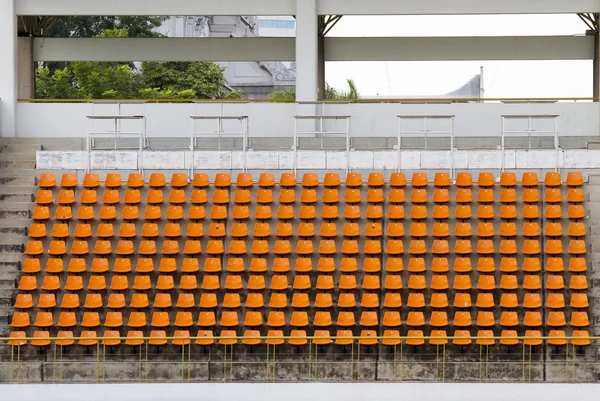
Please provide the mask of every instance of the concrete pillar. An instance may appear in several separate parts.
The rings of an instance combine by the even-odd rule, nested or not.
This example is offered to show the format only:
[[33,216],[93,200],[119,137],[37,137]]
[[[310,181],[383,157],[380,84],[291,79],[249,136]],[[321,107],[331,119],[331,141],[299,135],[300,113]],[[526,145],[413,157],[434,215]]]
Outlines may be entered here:
[[0,136],[5,137],[16,137],[16,132],[17,75],[17,21],[15,13],[15,0],[0,0],[0,104]]
[[297,0],[296,25],[296,101],[316,101],[318,92],[318,25],[317,0]]
[[35,67],[33,57],[33,37],[19,37],[17,45],[18,49],[18,57],[17,61],[18,75],[18,98],[22,98],[26,99],[35,98]]

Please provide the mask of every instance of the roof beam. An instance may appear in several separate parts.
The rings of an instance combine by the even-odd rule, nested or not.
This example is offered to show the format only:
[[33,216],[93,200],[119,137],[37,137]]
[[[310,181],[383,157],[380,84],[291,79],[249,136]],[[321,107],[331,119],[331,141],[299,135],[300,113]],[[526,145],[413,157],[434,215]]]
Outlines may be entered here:
[[178,15],[294,15],[296,8],[296,0],[158,0],[104,0],[100,1],[78,0],[16,0],[16,15],[165,15],[169,16]]
[[291,61],[295,59],[295,43],[294,38],[244,38],[87,38],[34,38],[34,61],[109,61],[113,62],[138,61]]
[[592,60],[594,55],[594,40],[592,36],[542,36],[540,37],[392,37],[378,38],[358,37],[354,38],[332,37],[325,38],[325,60],[330,61],[457,61],[480,60]]
[[319,0],[318,14],[325,15],[341,14],[346,15],[457,15],[480,14],[564,14],[584,12],[600,12],[600,2],[596,0],[504,0],[500,1],[494,0],[429,0],[425,1],[413,0],[400,1],[396,0],[381,0],[359,1],[337,0]]
[[[295,15],[296,0],[126,0],[108,0],[96,1],[74,0],[16,0],[16,15]],[[318,11],[320,15],[421,15],[484,14],[534,14],[600,12],[600,0],[501,0],[426,0],[373,0],[369,1],[347,0],[318,0]]]
[[[327,61],[441,61],[474,60],[592,60],[594,41],[592,36],[545,36],[541,37],[389,37],[379,38],[349,37],[326,37],[325,56]],[[157,38],[34,38],[34,61],[109,61],[114,62],[137,61],[293,61],[295,57],[295,38],[199,38],[193,39]]]

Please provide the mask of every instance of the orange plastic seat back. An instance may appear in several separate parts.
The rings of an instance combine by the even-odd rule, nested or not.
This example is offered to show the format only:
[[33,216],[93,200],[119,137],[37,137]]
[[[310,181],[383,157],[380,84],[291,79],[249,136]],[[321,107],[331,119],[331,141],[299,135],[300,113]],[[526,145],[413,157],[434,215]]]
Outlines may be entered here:
[[60,186],[64,188],[72,188],[77,186],[77,175],[75,174],[66,173],[64,174],[63,174],[60,180]]

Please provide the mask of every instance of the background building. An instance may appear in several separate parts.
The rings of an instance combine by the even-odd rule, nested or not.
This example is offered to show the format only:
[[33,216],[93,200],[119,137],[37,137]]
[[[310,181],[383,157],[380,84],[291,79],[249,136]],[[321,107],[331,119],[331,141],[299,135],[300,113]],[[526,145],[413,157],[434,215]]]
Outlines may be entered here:
[[[291,17],[270,16],[266,17],[246,16],[173,16],[168,19],[159,30],[164,36],[182,38],[231,37],[295,37],[295,19]],[[295,63],[274,61],[266,62],[249,61],[245,62],[221,62],[214,60],[226,69],[224,74],[232,89],[238,89],[243,91],[243,96],[247,98],[267,98],[271,92],[292,89],[295,85]]]

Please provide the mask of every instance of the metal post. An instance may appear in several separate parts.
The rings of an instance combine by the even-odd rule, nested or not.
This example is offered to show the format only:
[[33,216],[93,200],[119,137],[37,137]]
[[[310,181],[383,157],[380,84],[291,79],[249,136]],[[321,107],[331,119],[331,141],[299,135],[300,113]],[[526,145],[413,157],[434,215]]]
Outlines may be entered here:
[[191,119],[191,127],[190,146],[191,156],[190,177],[190,181],[193,180],[194,175],[194,171],[195,149],[195,119]]
[[501,161],[500,172],[504,172],[505,170],[505,118],[503,115],[501,118]]
[[555,172],[556,172],[560,171],[560,167],[559,162],[560,164],[560,157],[559,159],[560,153],[560,146],[559,142],[557,118],[556,116],[554,119],[554,139],[555,155],[556,161]]
[[294,119],[294,128],[293,149],[293,169],[294,175],[297,171],[297,158],[298,138],[298,131],[297,127],[298,121],[295,117]]
[[424,117],[424,147],[426,151],[427,149],[427,132],[428,130],[427,117]]
[[396,172],[397,172],[401,170],[401,145],[402,125],[402,118],[398,117],[398,128],[397,149],[397,165]]
[[450,174],[451,180],[455,180],[455,154],[454,133],[454,121],[455,117],[451,117],[451,130],[450,137],[451,163]]
[[242,124],[243,138],[243,172],[246,173],[247,171],[247,154],[246,156],[247,148],[247,130],[246,123],[244,119],[240,119],[240,123]]
[[530,116],[528,116],[528,130],[527,128],[528,134],[528,149],[531,150],[531,136],[532,130],[531,125],[532,117]]
[[350,125],[350,119],[346,119],[346,156],[347,154],[346,161],[346,172],[347,174],[350,170],[350,139],[349,135]]

